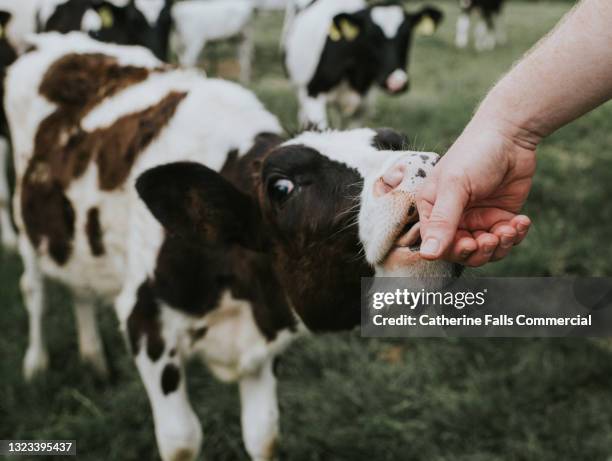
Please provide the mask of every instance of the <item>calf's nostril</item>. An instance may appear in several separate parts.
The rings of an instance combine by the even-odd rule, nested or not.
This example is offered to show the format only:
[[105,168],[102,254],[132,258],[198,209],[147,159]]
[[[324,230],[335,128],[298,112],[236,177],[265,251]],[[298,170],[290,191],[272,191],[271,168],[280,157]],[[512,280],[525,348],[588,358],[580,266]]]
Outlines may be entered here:
[[405,174],[405,165],[396,165],[387,171],[382,177],[383,182],[392,190],[396,188],[400,185],[404,178]]

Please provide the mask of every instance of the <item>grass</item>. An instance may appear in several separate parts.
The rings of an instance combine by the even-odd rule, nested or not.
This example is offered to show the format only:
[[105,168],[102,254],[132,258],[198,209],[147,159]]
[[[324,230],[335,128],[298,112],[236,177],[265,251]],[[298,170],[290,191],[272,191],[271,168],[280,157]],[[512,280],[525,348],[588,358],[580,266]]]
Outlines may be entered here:
[[[353,333],[306,338],[298,342],[282,358],[279,369],[282,435],[281,458],[300,461],[350,460],[505,461],[607,460],[612,453],[612,348],[606,340],[480,340],[474,339],[366,340]],[[45,323],[51,350],[51,370],[30,387],[21,378],[21,361],[27,342],[27,321],[18,290],[19,260],[11,254],[0,255],[0,438],[65,438],[78,440],[79,460],[141,461],[158,459],[148,403],[143,388],[126,353],[111,309],[101,309],[103,337],[114,369],[111,383],[100,382],[78,363],[75,333],[67,290],[49,282],[48,314]],[[540,149],[536,182],[527,209],[536,224],[527,241],[507,260],[479,270],[482,275],[525,276],[572,274],[612,276],[612,245],[608,244],[612,218],[611,105],[606,105],[549,138]],[[394,127],[409,134],[417,147],[444,152],[463,128],[478,101],[501,74],[562,16],[568,4],[510,2],[506,12],[511,44],[488,54],[454,50],[452,43],[455,13],[454,3],[442,3],[448,19],[435,37],[417,39],[412,55],[412,92],[398,99],[380,98],[377,114],[367,124]],[[205,429],[204,459],[218,461],[247,459],[240,438],[237,388],[217,383],[200,364],[191,364],[189,384],[191,399]],[[288,128],[295,128],[296,103],[292,90],[284,78],[277,45],[280,15],[258,17],[257,64],[253,89]]]

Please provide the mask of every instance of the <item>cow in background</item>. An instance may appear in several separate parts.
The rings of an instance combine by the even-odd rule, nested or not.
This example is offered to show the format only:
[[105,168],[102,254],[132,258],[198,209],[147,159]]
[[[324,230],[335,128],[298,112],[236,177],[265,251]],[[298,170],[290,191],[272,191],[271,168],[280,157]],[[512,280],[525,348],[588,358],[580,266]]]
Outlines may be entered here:
[[254,47],[253,27],[252,23],[256,7],[255,0],[190,0],[177,3],[172,7],[172,15],[174,30],[174,38],[179,64],[188,67],[195,67],[207,43],[238,37],[240,41],[238,53],[238,58],[240,66],[240,81],[247,84],[251,78]]
[[349,117],[355,114],[362,106],[363,99],[373,86],[377,85],[389,94],[400,94],[409,88],[408,63],[412,38],[415,31],[432,34],[442,19],[442,12],[435,8],[425,7],[414,13],[407,13],[399,2],[385,2],[368,6],[364,0],[300,0],[300,4],[287,6],[295,11],[285,14],[290,23],[285,25],[283,35],[286,69],[290,79],[297,89],[299,104],[299,121],[303,126],[327,127],[327,102],[335,102],[343,115]]
[[8,142],[9,136],[6,116],[3,107],[1,103],[4,99],[4,79],[8,68],[17,58],[17,47],[13,44],[9,38],[9,25],[12,20],[12,13],[0,10],[0,125],[0,242],[3,247],[8,248],[14,248],[17,241],[10,214],[10,193],[8,179],[9,159],[10,147]]
[[497,45],[505,43],[507,39],[505,30],[500,16],[502,11],[504,0],[459,0],[461,11],[457,21],[455,43],[458,48],[463,48],[468,47],[472,16],[478,16],[478,21],[474,28],[474,45],[477,51],[481,51],[494,49]]

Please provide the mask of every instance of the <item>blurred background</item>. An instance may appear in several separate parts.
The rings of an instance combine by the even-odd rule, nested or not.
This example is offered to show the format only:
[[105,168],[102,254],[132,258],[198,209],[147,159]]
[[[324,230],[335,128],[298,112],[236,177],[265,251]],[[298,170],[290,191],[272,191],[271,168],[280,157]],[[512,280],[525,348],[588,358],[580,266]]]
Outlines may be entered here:
[[[358,332],[319,336],[298,340],[281,358],[278,368],[281,415],[280,459],[309,461],[348,460],[508,461],[513,460],[607,460],[612,454],[612,342],[604,339],[513,340],[455,339],[374,340],[361,338]],[[68,292],[61,286],[50,284],[46,321],[51,357],[50,372],[28,387],[20,374],[27,337],[27,320],[17,285],[22,266],[17,256],[0,251],[0,436],[18,439],[77,439],[78,460],[158,460],[146,394],[119,333],[112,309],[101,309],[101,329],[114,372],[110,383],[98,381],[80,365]],[[471,272],[475,275],[518,276],[577,275],[612,276],[612,128],[612,105],[607,104],[546,140],[538,151],[538,172],[526,211],[535,223],[527,240],[506,260]],[[411,91],[400,97],[378,97],[374,114],[365,122],[369,126],[387,126],[406,132],[416,148],[443,153],[460,133],[477,104],[494,82],[571,8],[572,1],[544,2],[508,1],[503,15],[509,42],[489,52],[477,53],[472,47],[458,51],[454,45],[455,22],[459,11],[456,1],[432,1],[445,12],[445,21],[433,37],[416,37],[411,56]],[[189,367],[189,395],[204,429],[203,460],[247,460],[241,441],[237,388],[217,382],[200,364]],[[283,11],[261,11],[255,18],[255,56],[251,88],[290,131],[297,129],[295,92],[285,77],[278,43],[283,22]],[[234,43],[209,45],[203,63],[211,76],[238,77]],[[420,2],[407,2],[408,9],[420,7]]]

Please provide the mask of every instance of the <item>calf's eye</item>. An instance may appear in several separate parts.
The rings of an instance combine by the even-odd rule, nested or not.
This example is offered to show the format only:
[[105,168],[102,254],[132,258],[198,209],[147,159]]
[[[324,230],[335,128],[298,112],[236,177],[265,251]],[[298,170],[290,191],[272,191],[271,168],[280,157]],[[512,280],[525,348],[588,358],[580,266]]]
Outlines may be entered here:
[[295,188],[294,184],[291,180],[282,178],[284,179],[277,179],[270,182],[269,191],[269,195],[272,200],[279,202],[286,200]]

